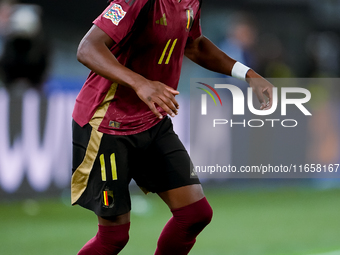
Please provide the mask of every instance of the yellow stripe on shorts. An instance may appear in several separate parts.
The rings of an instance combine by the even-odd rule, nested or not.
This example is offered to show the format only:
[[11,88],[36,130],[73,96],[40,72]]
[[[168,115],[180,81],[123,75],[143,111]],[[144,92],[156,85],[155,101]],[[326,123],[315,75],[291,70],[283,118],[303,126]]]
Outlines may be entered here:
[[103,133],[99,132],[93,128],[91,134],[91,135],[86,151],[85,156],[82,162],[72,175],[71,186],[71,201],[74,205],[81,196],[85,190],[87,186],[90,174],[94,163],[98,153],[99,148]]

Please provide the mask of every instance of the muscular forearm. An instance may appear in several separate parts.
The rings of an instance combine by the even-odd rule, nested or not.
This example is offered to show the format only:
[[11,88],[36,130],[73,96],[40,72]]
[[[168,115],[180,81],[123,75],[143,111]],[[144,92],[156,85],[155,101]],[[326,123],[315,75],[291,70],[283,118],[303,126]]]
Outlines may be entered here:
[[[227,55],[217,47],[209,40],[206,37],[202,36],[187,44],[185,51],[185,55],[190,59],[196,63],[209,70],[224,74],[230,76],[236,61]],[[273,85],[271,84],[252,69],[244,69],[247,70],[242,79],[246,78],[246,80],[253,89],[259,100],[261,104],[261,109],[269,109],[272,104],[272,95]],[[269,98],[269,102],[267,104],[264,96],[265,95]]]
[[[207,69],[216,72],[231,76],[231,71],[236,61],[230,57],[222,51],[214,44],[207,38],[203,36],[192,42],[188,44],[185,50],[185,55],[194,62]],[[246,75],[247,82],[249,83],[250,79],[259,78],[263,78],[258,74],[254,70],[250,69]]]
[[185,55],[194,62],[203,67],[209,70],[227,75],[231,75],[231,71],[236,61],[228,56],[211,42],[210,40],[203,36],[202,36],[187,44],[185,51]]

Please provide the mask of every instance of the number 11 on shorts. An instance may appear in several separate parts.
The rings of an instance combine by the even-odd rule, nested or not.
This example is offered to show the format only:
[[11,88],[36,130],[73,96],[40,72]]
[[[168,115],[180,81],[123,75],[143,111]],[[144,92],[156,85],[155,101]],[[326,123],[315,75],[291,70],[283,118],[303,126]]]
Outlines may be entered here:
[[[112,180],[116,180],[118,179],[117,176],[116,162],[115,157],[115,153],[114,153],[110,155],[110,161],[112,177]],[[106,181],[107,180],[106,171],[105,161],[104,154],[101,154],[100,157],[101,171],[102,181]]]

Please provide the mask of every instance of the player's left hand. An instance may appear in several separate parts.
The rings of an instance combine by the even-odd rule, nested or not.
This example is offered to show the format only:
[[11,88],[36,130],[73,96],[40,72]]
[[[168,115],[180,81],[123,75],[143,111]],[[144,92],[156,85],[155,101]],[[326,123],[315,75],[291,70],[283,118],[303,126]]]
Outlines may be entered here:
[[[273,90],[274,86],[268,81],[261,76],[257,74],[257,73],[250,69],[247,74],[247,81],[249,85],[253,90],[253,91],[256,95],[261,105],[260,109],[263,110],[267,110],[271,108],[272,106]],[[266,101],[265,97],[267,97],[269,101]]]

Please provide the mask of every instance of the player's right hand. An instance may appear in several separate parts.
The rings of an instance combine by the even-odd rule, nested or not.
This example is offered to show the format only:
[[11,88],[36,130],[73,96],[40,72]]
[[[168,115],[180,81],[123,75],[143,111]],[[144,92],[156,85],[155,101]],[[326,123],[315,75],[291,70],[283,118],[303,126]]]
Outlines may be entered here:
[[166,112],[173,117],[178,114],[179,105],[174,96],[179,94],[179,91],[176,90],[158,81],[153,81],[147,80],[140,85],[135,90],[140,99],[147,104],[150,109],[159,119],[163,118],[162,114],[156,109],[156,104],[162,108]]

